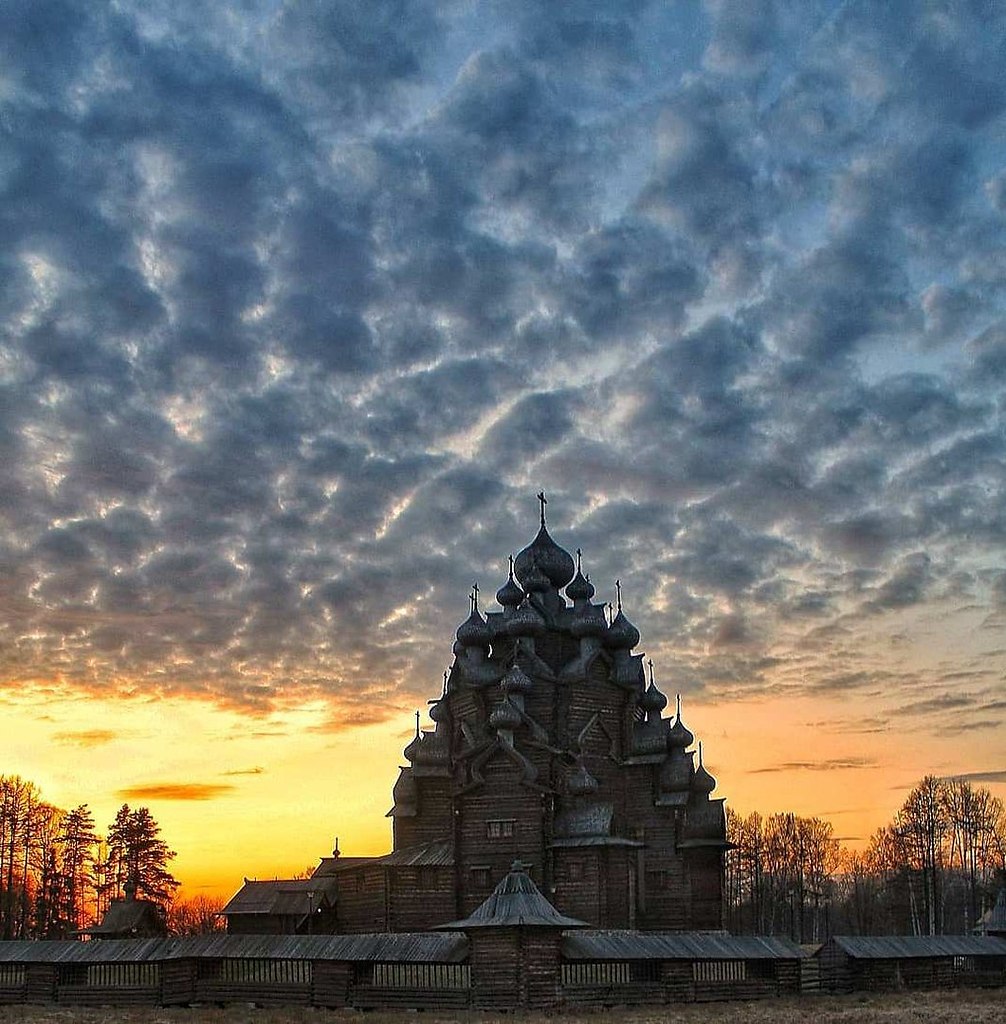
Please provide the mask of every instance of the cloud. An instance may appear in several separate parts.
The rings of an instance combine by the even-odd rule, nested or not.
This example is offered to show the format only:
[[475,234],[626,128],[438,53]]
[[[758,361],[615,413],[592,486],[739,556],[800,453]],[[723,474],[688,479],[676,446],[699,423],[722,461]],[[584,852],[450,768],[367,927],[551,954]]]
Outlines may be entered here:
[[85,730],[58,732],[53,734],[53,740],[61,745],[77,746],[87,748],[104,746],[117,740],[120,736],[119,732],[107,729],[91,729]]
[[792,761],[762,768],[749,770],[748,774],[762,774],[797,771],[824,772],[829,771],[856,770],[874,768],[878,763],[874,758],[853,758],[830,759],[819,761]]
[[947,779],[958,780],[974,783],[1006,783],[1006,768],[1005,770],[972,772],[948,776],[946,776]]
[[229,770],[221,773],[225,777],[239,776],[250,776],[259,775],[265,773],[265,769],[261,766],[255,766],[250,768]]
[[[861,729],[882,729],[898,706],[923,724],[951,675],[947,665],[906,666],[907,651],[953,625],[963,664],[1002,675],[1003,653],[984,655],[969,615],[999,627],[1006,531],[1002,385],[1006,372],[1003,164],[993,139],[1006,97],[994,74],[1004,27],[967,6],[878,13],[856,4],[519,4],[512,8],[383,1],[369,8],[126,2],[114,8],[14,3],[0,13],[9,130],[0,172],[0,667],[12,687],[43,679],[74,694],[172,694],[256,715],[321,699],[333,710],[323,730],[387,720],[436,690],[473,580],[489,595],[537,527],[534,491],[549,489],[550,528],[563,544],[581,547],[601,597],[621,578],[629,612],[666,672],[708,697],[797,694],[870,700]],[[975,701],[948,707],[947,733],[1002,719],[974,678]]]
[[125,800],[176,801],[204,801],[213,800],[233,792],[236,787],[230,784],[208,783],[152,783],[150,784],[140,784],[121,789],[117,792],[117,796]]

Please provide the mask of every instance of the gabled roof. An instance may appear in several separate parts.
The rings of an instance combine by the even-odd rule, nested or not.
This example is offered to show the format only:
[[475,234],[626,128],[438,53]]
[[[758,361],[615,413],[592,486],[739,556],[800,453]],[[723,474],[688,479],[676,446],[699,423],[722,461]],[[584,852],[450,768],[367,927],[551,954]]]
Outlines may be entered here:
[[378,858],[372,857],[349,857],[341,855],[337,857],[323,857],[312,874],[312,878],[325,877],[375,862]]
[[99,924],[82,930],[81,934],[97,937],[110,936],[125,938],[135,935],[145,935],[165,934],[166,930],[158,907],[153,901],[130,899],[113,899]]
[[441,840],[396,850],[377,859],[379,863],[389,866],[450,866],[454,864],[454,846],[451,840]]
[[992,937],[944,935],[940,936],[834,936],[822,949],[833,943],[850,957],[858,959],[899,959],[956,956],[1006,956],[1006,940]]
[[460,930],[491,927],[538,927],[571,928],[587,927],[585,922],[562,915],[542,894],[519,861],[515,861],[510,871],[495,888],[493,892],[468,918],[436,927],[443,930]]
[[245,881],[243,888],[237,892],[220,912],[224,915],[240,914],[247,915],[275,915],[305,917],[334,899],[336,884],[331,876],[316,876],[308,879],[257,881]]
[[784,938],[753,936],[733,936],[723,933],[701,932],[643,932],[628,930],[592,930],[573,932],[563,937],[563,956],[571,960],[631,960],[640,959],[671,960],[675,959],[696,960],[802,959],[805,955],[798,945]]

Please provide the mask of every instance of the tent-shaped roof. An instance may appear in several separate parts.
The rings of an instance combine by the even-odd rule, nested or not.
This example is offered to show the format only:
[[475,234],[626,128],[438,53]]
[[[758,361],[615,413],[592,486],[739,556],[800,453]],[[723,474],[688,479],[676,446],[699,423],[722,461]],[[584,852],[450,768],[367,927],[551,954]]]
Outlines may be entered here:
[[533,927],[573,928],[588,927],[585,922],[562,915],[544,896],[535,884],[520,861],[515,861],[508,873],[496,887],[491,895],[467,918],[436,927],[442,930],[464,930],[472,928]]

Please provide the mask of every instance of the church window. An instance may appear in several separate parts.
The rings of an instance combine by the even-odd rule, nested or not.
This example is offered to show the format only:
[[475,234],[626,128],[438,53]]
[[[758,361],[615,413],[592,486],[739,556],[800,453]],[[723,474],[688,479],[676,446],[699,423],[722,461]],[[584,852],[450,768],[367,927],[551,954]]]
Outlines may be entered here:
[[486,821],[486,835],[488,839],[510,838],[514,835],[515,819],[500,819]]

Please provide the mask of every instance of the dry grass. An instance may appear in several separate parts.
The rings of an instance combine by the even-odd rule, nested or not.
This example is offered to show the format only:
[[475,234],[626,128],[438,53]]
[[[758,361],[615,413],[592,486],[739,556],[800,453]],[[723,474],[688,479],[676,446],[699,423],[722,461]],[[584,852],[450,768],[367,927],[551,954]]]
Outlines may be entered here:
[[[1006,992],[999,990],[920,993],[897,995],[858,995],[777,999],[752,1002],[733,1002],[562,1014],[562,1024],[776,1024],[1006,1024]],[[4,1006],[0,1008],[0,1024],[222,1024],[401,1024],[419,1019],[424,1024],[541,1024],[550,1018],[542,1014],[498,1014],[461,1011],[457,1013],[371,1012],[302,1008],[258,1009],[248,1006],[153,1009],[89,1009],[52,1006]]]

